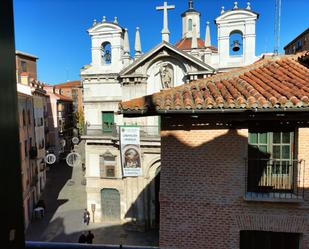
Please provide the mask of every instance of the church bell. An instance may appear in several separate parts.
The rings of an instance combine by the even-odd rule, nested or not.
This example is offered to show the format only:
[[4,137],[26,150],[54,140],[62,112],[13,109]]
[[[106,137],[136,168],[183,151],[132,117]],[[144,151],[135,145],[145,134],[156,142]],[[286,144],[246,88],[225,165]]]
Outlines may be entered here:
[[235,52],[238,52],[240,49],[240,44],[238,40],[234,40],[233,42],[233,46],[232,50]]

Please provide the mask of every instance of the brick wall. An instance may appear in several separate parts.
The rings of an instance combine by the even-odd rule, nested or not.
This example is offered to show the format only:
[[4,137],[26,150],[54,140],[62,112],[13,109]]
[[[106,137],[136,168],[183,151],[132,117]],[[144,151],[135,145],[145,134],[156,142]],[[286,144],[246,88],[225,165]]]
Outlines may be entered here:
[[[160,211],[160,248],[195,249],[232,249],[239,248],[240,230],[255,230],[302,233],[301,249],[309,248],[309,230],[308,225],[309,209],[309,190],[305,191],[305,202],[299,203],[253,202],[244,200],[246,168],[245,159],[247,157],[248,133],[247,129],[221,129],[193,128],[188,124],[184,124],[185,128],[173,127],[166,124],[163,118],[161,137],[161,156],[162,164],[161,168]],[[309,129],[299,129],[299,136],[298,143],[299,157],[307,160],[309,166]],[[306,169],[306,185],[309,189],[309,169]]]

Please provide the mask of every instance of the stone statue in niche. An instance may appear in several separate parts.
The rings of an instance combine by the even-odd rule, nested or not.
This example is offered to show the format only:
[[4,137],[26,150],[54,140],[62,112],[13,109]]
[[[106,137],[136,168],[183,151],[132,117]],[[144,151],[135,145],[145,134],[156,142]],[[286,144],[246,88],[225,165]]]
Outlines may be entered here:
[[159,71],[161,79],[162,87],[163,88],[169,88],[173,86],[173,69],[171,65],[167,64],[163,64],[160,68]]

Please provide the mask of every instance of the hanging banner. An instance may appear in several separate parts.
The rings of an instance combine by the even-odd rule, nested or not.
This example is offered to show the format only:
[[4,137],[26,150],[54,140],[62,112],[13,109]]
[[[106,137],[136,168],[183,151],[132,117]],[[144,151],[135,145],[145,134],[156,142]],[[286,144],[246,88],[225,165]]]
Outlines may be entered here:
[[122,168],[123,172],[123,176],[138,176],[142,175],[141,163],[140,140],[140,127],[120,126],[120,138],[121,154]]

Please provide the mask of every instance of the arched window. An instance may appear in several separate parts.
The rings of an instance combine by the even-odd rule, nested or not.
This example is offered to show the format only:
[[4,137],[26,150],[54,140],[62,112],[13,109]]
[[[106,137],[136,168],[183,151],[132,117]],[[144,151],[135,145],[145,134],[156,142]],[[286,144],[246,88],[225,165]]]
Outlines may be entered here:
[[110,42],[105,42],[103,43],[102,44],[101,48],[102,54],[101,52],[102,60],[102,64],[111,64],[112,59],[111,44]]
[[231,56],[239,56],[243,55],[243,35],[241,31],[237,30],[230,32],[229,42],[230,46],[229,53]]
[[192,19],[188,19],[188,31],[192,31],[193,24],[192,23]]

